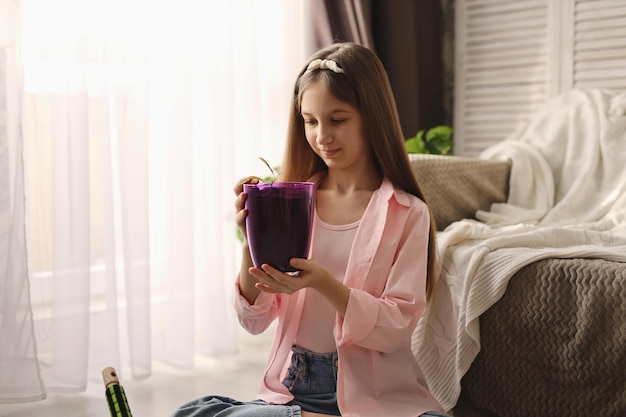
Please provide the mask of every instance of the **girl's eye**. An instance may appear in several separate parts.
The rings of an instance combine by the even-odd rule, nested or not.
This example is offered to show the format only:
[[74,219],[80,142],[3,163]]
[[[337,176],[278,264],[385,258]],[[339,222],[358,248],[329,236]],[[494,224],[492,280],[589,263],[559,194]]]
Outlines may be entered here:
[[345,121],[345,119],[332,119],[332,122],[336,124],[341,123]]
[[310,125],[311,126],[316,124],[316,121],[314,120],[304,120],[304,124],[306,125]]

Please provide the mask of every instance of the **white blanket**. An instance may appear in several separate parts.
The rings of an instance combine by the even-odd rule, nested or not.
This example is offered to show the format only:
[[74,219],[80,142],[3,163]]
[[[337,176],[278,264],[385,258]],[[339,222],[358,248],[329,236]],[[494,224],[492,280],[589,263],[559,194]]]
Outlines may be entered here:
[[449,410],[456,404],[460,391],[460,382],[480,349],[479,316],[500,299],[506,289],[510,277],[521,268],[535,261],[549,257],[568,258],[600,258],[626,263],[626,92],[590,91],[573,90],[548,102],[526,126],[502,142],[487,149],[480,157],[486,159],[511,159],[510,195],[507,203],[494,204],[489,212],[479,211],[476,217],[482,221],[464,220],[452,224],[438,235],[441,271],[430,308],[420,322],[413,339],[416,356],[433,395]]

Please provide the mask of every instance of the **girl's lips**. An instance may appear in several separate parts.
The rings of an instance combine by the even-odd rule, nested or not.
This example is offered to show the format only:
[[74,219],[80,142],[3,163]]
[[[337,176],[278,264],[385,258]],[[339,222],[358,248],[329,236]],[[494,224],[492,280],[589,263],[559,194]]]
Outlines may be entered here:
[[334,149],[336,150],[320,150],[320,151],[324,157],[331,157],[335,155],[339,152],[339,149]]

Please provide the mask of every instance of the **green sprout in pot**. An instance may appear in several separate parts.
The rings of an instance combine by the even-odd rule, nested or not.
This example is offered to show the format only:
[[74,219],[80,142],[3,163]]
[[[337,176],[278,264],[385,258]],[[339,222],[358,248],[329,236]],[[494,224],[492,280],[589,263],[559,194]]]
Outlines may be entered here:
[[272,177],[271,178],[267,177],[263,180],[266,182],[270,182],[273,184],[276,181],[277,177],[277,173],[263,157],[259,157],[259,158],[267,167],[270,171],[272,175]]
[[451,152],[453,144],[452,139],[452,135],[453,129],[448,126],[441,125],[432,128],[427,131],[424,130],[420,130],[415,137],[409,138],[404,142],[408,153],[421,154],[447,155]]
[[250,176],[245,179],[247,180],[255,179],[260,182],[269,183],[273,184],[277,180],[278,172],[278,168],[274,169],[270,166],[270,165],[263,157],[259,157],[259,158],[267,167],[270,171],[271,172],[271,176],[267,176],[263,178],[262,178],[258,176]]

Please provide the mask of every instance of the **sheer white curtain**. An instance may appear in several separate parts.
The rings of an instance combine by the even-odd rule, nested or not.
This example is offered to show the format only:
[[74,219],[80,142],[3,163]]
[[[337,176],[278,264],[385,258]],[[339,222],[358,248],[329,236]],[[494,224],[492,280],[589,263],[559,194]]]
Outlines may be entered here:
[[39,375],[39,364],[36,358],[36,350],[28,284],[27,259],[25,225],[24,174],[23,165],[23,140],[20,122],[21,118],[22,84],[19,62],[18,46],[19,12],[17,0],[0,0],[0,403],[16,398],[28,400],[35,400],[43,398],[43,383]]
[[[16,353],[32,359],[27,365],[10,368],[17,375],[30,374],[31,396],[15,394],[3,382],[4,368],[0,368],[0,400],[26,400],[45,395],[45,391],[82,391],[89,380],[100,381],[102,368],[115,365],[125,378],[149,377],[154,359],[185,368],[193,365],[195,356],[236,351],[239,329],[231,307],[233,284],[239,261],[239,246],[233,221],[234,181],[246,175],[267,175],[258,155],[278,165],[282,155],[292,83],[306,56],[304,0],[237,0],[224,2],[111,0],[21,0],[21,38],[19,46],[23,75],[23,127],[27,246],[32,318],[36,346],[24,342]],[[18,342],[7,339],[3,328],[0,353]],[[9,308],[6,295],[0,306],[0,315]],[[24,313],[22,329],[26,329],[30,318]]]

